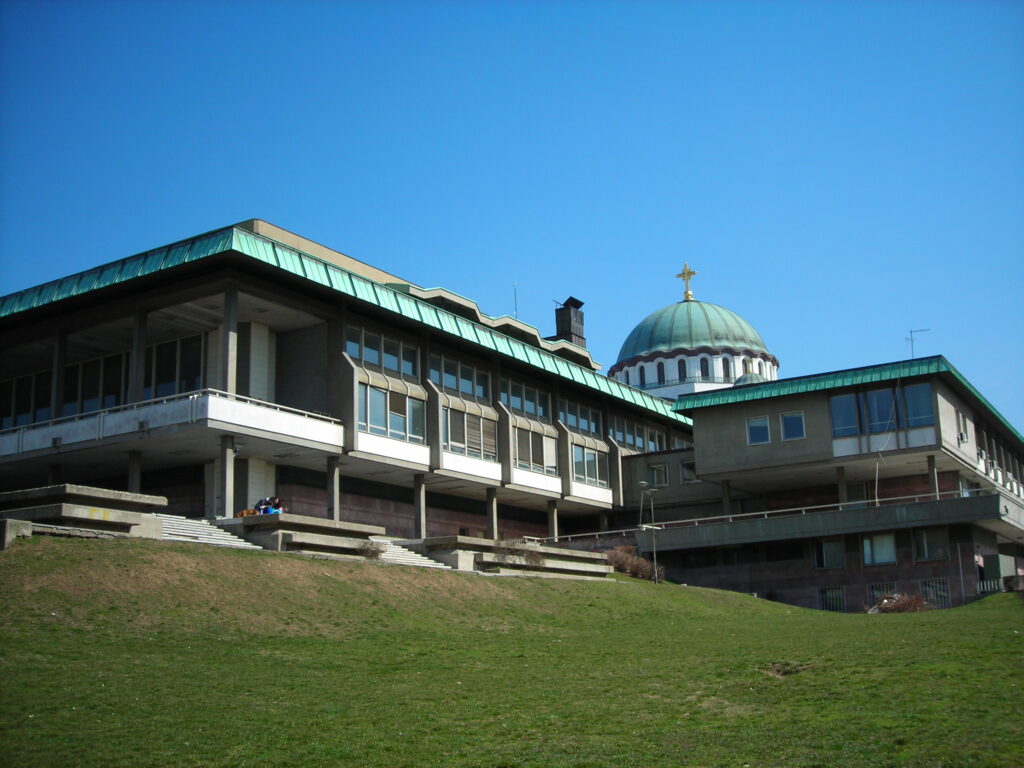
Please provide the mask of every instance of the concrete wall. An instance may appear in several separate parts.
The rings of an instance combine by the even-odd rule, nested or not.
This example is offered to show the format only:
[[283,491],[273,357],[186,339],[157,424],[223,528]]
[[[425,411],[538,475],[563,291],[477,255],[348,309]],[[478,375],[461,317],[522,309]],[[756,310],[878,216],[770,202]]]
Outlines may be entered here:
[[[940,381],[934,380],[933,385],[936,401],[936,425],[938,432],[938,438],[945,449],[971,466],[976,466],[979,446],[974,427],[974,415],[971,407],[953,391]],[[957,414],[958,410],[967,418],[967,440],[963,443],[958,439]]]
[[[698,473],[702,475],[732,472],[804,462],[832,459],[832,437],[828,393],[818,392],[702,409],[695,416],[694,434],[695,454]],[[803,411],[806,437],[802,439],[782,441],[780,415],[792,411]],[[770,444],[747,446],[747,418],[768,416]]]

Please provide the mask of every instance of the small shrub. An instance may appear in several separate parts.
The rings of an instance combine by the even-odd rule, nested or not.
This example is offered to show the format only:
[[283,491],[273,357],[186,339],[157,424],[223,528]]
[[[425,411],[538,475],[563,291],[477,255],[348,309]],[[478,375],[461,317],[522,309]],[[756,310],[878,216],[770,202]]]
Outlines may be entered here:
[[[632,546],[618,546],[607,552],[608,563],[618,572],[627,574],[635,578],[646,580],[654,580],[654,566],[650,561],[636,554],[636,548]],[[664,567],[658,566],[658,581],[664,581]]]

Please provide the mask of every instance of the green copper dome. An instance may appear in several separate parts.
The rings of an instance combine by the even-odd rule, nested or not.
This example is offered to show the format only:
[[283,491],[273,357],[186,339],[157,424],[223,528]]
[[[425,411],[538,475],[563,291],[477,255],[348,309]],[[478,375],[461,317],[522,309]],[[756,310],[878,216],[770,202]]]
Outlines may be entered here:
[[691,300],[684,300],[661,309],[649,315],[633,329],[622,346],[616,362],[616,366],[627,361],[657,353],[672,353],[678,350],[694,351],[700,348],[743,350],[769,355],[761,336],[747,321],[730,310],[715,304]]

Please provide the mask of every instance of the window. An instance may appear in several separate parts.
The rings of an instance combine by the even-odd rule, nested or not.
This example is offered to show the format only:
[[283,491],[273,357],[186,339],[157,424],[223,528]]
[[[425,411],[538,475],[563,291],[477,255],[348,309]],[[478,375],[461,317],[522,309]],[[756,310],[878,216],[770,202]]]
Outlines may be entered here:
[[663,362],[659,361],[656,366],[657,384],[661,385],[665,383],[665,368]]
[[452,394],[465,398],[489,402],[490,398],[490,376],[487,371],[477,367],[463,363],[448,356],[431,354],[429,359],[428,372],[428,378],[441,388]]
[[876,606],[883,598],[891,596],[896,593],[896,587],[895,582],[889,582],[873,583],[867,585],[868,606]]
[[559,399],[559,420],[569,428],[574,431],[599,437],[603,435],[602,424],[602,416],[599,410],[571,400]]
[[914,561],[943,560],[949,559],[947,532],[945,528],[914,529],[913,537]]
[[845,394],[831,397],[830,404],[832,427],[832,433],[834,438],[859,435],[857,402],[855,394]]
[[869,432],[875,433],[892,431],[896,429],[896,410],[895,401],[892,388],[870,390],[866,395]]
[[624,382],[626,385],[630,385],[630,378],[628,369],[623,371],[624,378]]
[[680,359],[677,364],[677,380],[680,382],[684,382],[687,378],[687,364],[685,359]]
[[497,450],[497,422],[450,408],[442,408],[443,425],[442,448],[447,451],[489,461],[498,461]]
[[558,475],[557,448],[557,439],[528,429],[516,428],[515,433],[514,448],[515,452],[514,458],[518,468],[551,475]]
[[890,564],[896,562],[895,534],[890,532],[863,536],[863,559],[864,565]]
[[752,373],[752,361],[748,358],[744,358],[742,361],[742,365],[743,373],[746,374]]
[[933,403],[931,386],[928,382],[904,386],[903,391],[905,410],[905,426],[909,428],[934,425]]
[[845,544],[842,538],[817,541],[814,546],[815,562],[814,564],[816,569],[840,569],[845,568]]
[[948,578],[933,578],[920,580],[920,593],[926,603],[937,608],[948,608],[952,605],[951,601]]
[[680,462],[680,478],[682,483],[693,483],[700,482],[695,470],[695,462]]
[[551,421],[551,397],[546,391],[520,381],[502,378],[500,382],[500,401],[511,410],[547,423]]
[[818,609],[823,610],[837,612],[845,612],[845,595],[843,587],[840,586],[836,587],[827,587],[819,588],[818,593]]
[[723,357],[722,361],[723,379],[726,381],[730,381],[732,378],[731,371],[731,367],[729,358]]
[[607,454],[602,452],[579,445],[573,445],[574,479],[579,482],[604,487],[608,486],[608,467]]
[[764,374],[764,366],[763,361],[759,360],[758,359],[757,366],[757,372],[758,374],[763,376]]
[[642,389],[646,384],[646,374],[644,366],[640,366],[638,370],[639,376],[639,385]]
[[747,441],[748,445],[755,445],[768,444],[770,441],[770,432],[768,418],[767,416],[747,418]]
[[360,382],[358,392],[358,430],[409,442],[423,443],[425,432],[425,406],[424,402],[401,393],[386,391]]
[[647,469],[647,480],[650,486],[655,487],[663,487],[668,485],[668,477],[667,464],[661,463],[649,465]]
[[354,360],[359,360],[369,366],[411,378],[418,378],[419,351],[416,345],[405,342],[373,332],[365,330],[359,326],[347,325],[345,329],[345,352]]
[[708,358],[701,358],[700,363],[700,379],[706,379],[710,378],[710,367]]
[[782,440],[796,440],[805,438],[804,417],[803,410],[794,412],[782,413],[780,417]]

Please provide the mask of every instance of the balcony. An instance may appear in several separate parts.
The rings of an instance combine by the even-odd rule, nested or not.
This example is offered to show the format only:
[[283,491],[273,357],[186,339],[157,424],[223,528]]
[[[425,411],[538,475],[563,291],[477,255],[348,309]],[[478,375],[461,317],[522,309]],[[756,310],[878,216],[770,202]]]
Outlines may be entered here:
[[40,452],[58,451],[102,442],[193,428],[212,428],[231,433],[244,433],[269,437],[287,442],[322,445],[333,450],[340,449],[343,442],[343,425],[336,419],[212,389],[205,389],[17,427],[0,433],[0,461]]

